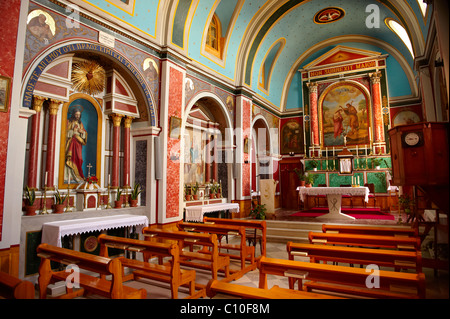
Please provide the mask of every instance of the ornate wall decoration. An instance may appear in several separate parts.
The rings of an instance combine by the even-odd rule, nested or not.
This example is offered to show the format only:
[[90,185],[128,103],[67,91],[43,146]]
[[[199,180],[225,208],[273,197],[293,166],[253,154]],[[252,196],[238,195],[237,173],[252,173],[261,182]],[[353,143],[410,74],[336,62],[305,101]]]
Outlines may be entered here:
[[318,24],[324,24],[331,23],[337,21],[341,19],[345,16],[345,12],[343,9],[336,7],[329,7],[321,10],[315,14],[314,18],[314,22]]
[[72,71],[72,80],[73,84],[72,88],[77,91],[90,95],[94,95],[100,93],[104,90],[105,80],[105,71],[102,66],[97,63],[93,61],[84,61],[73,65]]

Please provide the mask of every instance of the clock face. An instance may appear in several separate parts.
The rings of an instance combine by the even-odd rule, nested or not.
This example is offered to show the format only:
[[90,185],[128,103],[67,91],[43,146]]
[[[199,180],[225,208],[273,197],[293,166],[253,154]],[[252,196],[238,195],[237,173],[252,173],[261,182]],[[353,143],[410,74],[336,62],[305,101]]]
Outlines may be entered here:
[[416,133],[415,132],[411,132],[411,133],[406,134],[404,138],[405,143],[409,146],[414,146],[418,144],[419,144],[420,140],[420,136]]

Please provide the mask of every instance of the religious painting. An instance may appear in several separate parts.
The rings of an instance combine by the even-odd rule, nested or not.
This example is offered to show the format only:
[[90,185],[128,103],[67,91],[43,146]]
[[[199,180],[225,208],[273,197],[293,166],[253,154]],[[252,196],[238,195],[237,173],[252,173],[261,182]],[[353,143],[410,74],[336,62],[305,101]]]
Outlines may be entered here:
[[404,110],[399,112],[395,115],[395,116],[393,120],[393,126],[404,125],[417,123],[421,121],[420,117],[417,113],[412,110]]
[[346,12],[342,9],[337,7],[329,7],[321,10],[315,14],[314,18],[314,22],[318,24],[325,24],[337,21],[343,18]]
[[282,126],[281,131],[281,154],[288,154],[292,152],[297,153],[303,153],[303,132],[301,124],[294,120],[290,120]]
[[98,180],[100,171],[101,137],[101,124],[100,111],[95,99],[82,94],[76,94],[81,98],[75,98],[65,105],[63,109],[63,119],[61,135],[60,176],[60,187],[66,186],[70,184],[74,187],[88,179],[88,177],[96,176]]
[[146,74],[148,74],[148,78],[151,80],[158,80],[159,68],[157,64],[156,61],[151,58],[146,58],[143,63],[143,69]]
[[205,181],[205,159],[206,155],[205,151],[206,143],[205,139],[203,137],[203,131],[196,129],[187,128],[184,137],[184,180],[185,184],[194,184],[197,182],[202,185]]
[[181,118],[180,118],[173,116],[170,118],[169,137],[174,139],[178,139],[180,138],[181,122]]
[[30,32],[37,38],[42,41],[48,44],[51,39],[55,36],[56,32],[55,20],[53,18],[50,14],[42,10],[38,9],[39,10],[34,10],[28,14],[27,23],[27,27]]
[[370,100],[364,90],[358,84],[347,82],[343,82],[331,86],[323,92],[319,100],[320,112],[321,143],[323,147],[327,147],[364,144],[369,144],[370,120]]
[[7,112],[8,110],[10,94],[10,78],[2,76],[0,76],[0,111],[3,112]]

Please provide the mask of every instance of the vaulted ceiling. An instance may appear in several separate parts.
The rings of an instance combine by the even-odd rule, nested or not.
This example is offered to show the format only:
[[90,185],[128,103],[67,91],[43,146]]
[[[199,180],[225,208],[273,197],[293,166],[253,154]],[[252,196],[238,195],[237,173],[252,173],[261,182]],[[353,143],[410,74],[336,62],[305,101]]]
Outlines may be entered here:
[[[95,13],[102,18],[113,22],[121,28],[157,48],[167,48],[189,59],[189,67],[207,73],[232,86],[249,88],[261,102],[280,112],[294,112],[301,109],[302,99],[299,70],[321,55],[339,45],[378,52],[387,55],[387,74],[389,83],[396,83],[388,88],[391,100],[417,97],[417,80],[413,66],[414,58],[407,46],[386,23],[391,19],[403,26],[411,42],[414,57],[422,56],[424,50],[430,18],[430,8],[423,14],[418,0],[238,0],[128,0],[77,0],[73,2],[84,10]],[[220,21],[223,52],[221,57],[212,55],[204,49],[208,25],[215,13]],[[335,20],[329,15],[330,20],[314,21],[314,17],[322,10],[331,7],[341,11],[341,16]],[[265,87],[260,86],[262,72],[268,76]],[[128,2],[128,6],[120,4]],[[264,63],[265,69],[261,72]]]

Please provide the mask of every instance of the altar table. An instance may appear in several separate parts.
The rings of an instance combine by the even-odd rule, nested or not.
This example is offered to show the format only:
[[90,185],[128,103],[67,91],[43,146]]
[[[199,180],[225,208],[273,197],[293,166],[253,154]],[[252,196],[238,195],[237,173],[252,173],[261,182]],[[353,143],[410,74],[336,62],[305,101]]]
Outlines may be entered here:
[[305,199],[305,195],[313,196],[316,195],[326,195],[329,209],[329,213],[316,218],[339,219],[345,218],[356,219],[353,217],[342,213],[341,210],[342,195],[363,196],[366,203],[369,199],[369,187],[298,187],[299,195],[300,198],[303,203]]
[[185,220],[187,221],[202,222],[204,213],[223,211],[239,212],[239,204],[235,203],[218,203],[216,204],[200,205],[185,207]]
[[62,243],[61,238],[67,235],[72,235],[95,231],[100,231],[110,229],[134,226],[138,227],[136,231],[140,233],[143,227],[147,227],[149,222],[147,216],[134,215],[130,215],[121,215],[98,217],[80,219],[76,219],[45,223],[43,225],[41,242],[50,244],[56,246],[61,247]]

